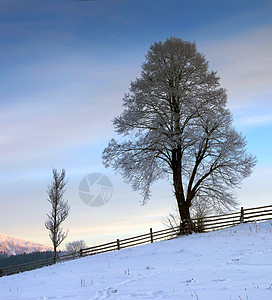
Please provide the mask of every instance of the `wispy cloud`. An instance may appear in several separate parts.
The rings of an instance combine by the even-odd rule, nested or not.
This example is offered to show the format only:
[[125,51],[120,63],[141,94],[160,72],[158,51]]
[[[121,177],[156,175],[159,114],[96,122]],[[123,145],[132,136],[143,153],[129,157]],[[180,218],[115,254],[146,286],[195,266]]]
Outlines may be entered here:
[[63,151],[65,148],[73,146],[86,145],[96,141],[97,139],[101,139],[101,135],[105,134],[107,127],[111,124],[105,120],[111,117],[111,112],[103,110],[103,97],[98,105],[88,104],[74,105],[63,102],[58,103],[46,102],[35,105],[35,101],[11,106],[0,113],[0,126],[5,129],[0,138],[0,154],[5,163],[13,163],[19,160],[38,159],[52,152]]
[[[58,152],[62,152],[72,147],[81,147],[98,143],[105,139],[113,132],[111,121],[120,111],[123,94],[128,87],[129,83],[128,79],[133,72],[131,67],[118,67],[118,63],[99,65],[90,60],[82,58],[80,62],[71,62],[75,56],[69,56],[59,62],[55,61],[34,63],[17,68],[18,78],[15,77],[17,92],[9,95],[10,102],[2,106],[0,112],[0,125],[3,130],[0,139],[0,155],[3,165],[10,166],[22,161],[27,162],[27,160],[34,162],[44,157],[56,156]],[[10,86],[4,88],[12,90],[12,81]]]
[[206,42],[203,48],[208,58],[211,62],[212,68],[217,70],[222,79],[222,85],[228,89],[229,99],[229,104],[231,108],[238,108],[259,105],[263,102],[267,102],[268,95],[272,96],[272,67],[272,57],[271,53],[272,45],[272,26],[267,26],[248,32],[227,40]]
[[257,126],[260,125],[268,125],[272,124],[272,115],[260,115],[258,116],[253,116],[241,118],[239,121],[240,124],[247,125]]
[[271,205],[271,186],[272,166],[271,161],[270,163],[258,164],[255,169],[253,174],[243,182],[242,188],[237,192],[239,200],[244,207],[255,207],[257,203],[261,203],[263,205]]

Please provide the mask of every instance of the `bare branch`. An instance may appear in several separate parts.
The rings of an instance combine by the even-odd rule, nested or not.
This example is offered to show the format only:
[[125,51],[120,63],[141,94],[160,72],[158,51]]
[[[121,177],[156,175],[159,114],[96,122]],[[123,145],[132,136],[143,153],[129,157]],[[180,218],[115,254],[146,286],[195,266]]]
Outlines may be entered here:
[[124,136],[129,136],[131,132],[136,131],[135,139],[131,140],[116,141],[112,139],[104,150],[102,156],[104,165],[120,171],[125,181],[131,184],[133,190],[138,190],[143,196],[144,203],[151,197],[150,188],[154,181],[172,176],[174,191],[181,220],[190,220],[190,208],[196,200],[215,205],[216,209],[231,207],[237,203],[230,190],[238,187],[243,179],[250,175],[256,163],[256,158],[246,152],[246,143],[244,137],[236,132],[232,124],[232,116],[226,107],[227,101],[226,90],[219,85],[219,78],[215,72],[208,70],[208,63],[203,55],[197,51],[195,43],[188,42],[172,37],[163,42],[155,42],[150,48],[143,63],[141,76],[131,83],[130,92],[124,96],[123,102],[124,110],[120,116],[116,117],[113,121],[116,132]]

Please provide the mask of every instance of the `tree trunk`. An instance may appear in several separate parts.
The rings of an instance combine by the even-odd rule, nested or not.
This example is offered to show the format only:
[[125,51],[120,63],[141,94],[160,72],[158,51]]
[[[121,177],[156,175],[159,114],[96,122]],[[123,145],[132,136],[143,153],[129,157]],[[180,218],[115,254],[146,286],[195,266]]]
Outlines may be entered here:
[[55,244],[54,246],[54,264],[56,264],[57,250],[57,248]]
[[191,234],[194,229],[193,223],[191,218],[189,209],[190,207],[186,201],[182,199],[184,198],[184,197],[176,194],[176,198],[177,200],[180,217],[180,233],[183,234]]
[[181,161],[182,159],[181,150],[179,146],[178,149],[173,149],[172,152],[172,161],[173,179],[173,183],[175,192],[175,196],[177,201],[181,224],[180,225],[180,232],[181,234],[185,234],[192,233],[193,227],[192,220],[191,220],[189,208],[190,208],[190,203],[186,201],[184,194],[182,179],[182,172],[181,167],[182,163]]

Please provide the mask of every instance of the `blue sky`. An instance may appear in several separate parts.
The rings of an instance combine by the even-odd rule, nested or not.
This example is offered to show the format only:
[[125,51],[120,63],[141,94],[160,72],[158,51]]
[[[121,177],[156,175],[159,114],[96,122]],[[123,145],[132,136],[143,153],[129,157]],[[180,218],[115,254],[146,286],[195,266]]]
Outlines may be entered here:
[[[140,205],[141,196],[124,183],[119,175],[102,167],[101,153],[114,133],[111,120],[122,111],[122,97],[128,90],[130,82],[139,76],[142,63],[151,43],[175,36],[185,40],[196,41],[198,50],[205,54],[210,63],[210,68],[217,71],[221,78],[221,83],[228,91],[229,100],[228,105],[232,112],[236,128],[247,136],[248,151],[258,156],[258,163],[252,176],[244,181],[241,189],[237,191],[238,200],[245,207],[271,204],[272,150],[272,1],[237,1],[129,0],[109,0],[87,1],[63,0],[0,0],[0,123],[2,130],[0,137],[0,189],[1,193],[0,232],[50,245],[47,231],[44,227],[45,214],[50,209],[46,199],[46,188],[51,179],[51,166],[66,169],[69,180],[66,194],[71,206],[71,214],[63,226],[69,228],[68,241],[84,239],[88,245],[148,231],[149,227],[162,228],[161,218],[169,213],[175,204],[170,183],[160,182],[154,185],[152,200],[145,206]],[[110,202],[100,208],[92,208],[85,205],[78,196],[78,186],[84,175],[100,171],[112,180],[114,191]]]

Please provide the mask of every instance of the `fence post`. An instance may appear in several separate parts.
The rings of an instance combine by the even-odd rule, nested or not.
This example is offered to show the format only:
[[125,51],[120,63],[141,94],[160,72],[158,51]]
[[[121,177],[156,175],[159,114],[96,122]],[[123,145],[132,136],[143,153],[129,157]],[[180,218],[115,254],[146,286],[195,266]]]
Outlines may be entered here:
[[83,257],[83,250],[81,248],[79,251],[80,257]]
[[182,235],[183,233],[182,223],[180,221],[179,228],[179,235]]
[[244,210],[242,206],[241,208],[240,221],[240,223],[243,223],[244,221]]
[[151,243],[153,243],[153,235],[152,228],[150,228],[150,231]]
[[0,277],[4,276],[3,275],[3,271],[4,270],[0,269]]
[[192,234],[192,228],[193,230],[192,225],[192,221],[191,220],[187,220],[188,226],[188,233],[186,234]]
[[185,235],[187,235],[191,233],[192,233],[191,230],[191,226],[190,222],[186,219],[183,219],[180,224],[180,231],[181,235],[187,234]]
[[117,249],[120,250],[120,241],[121,240],[117,239]]

